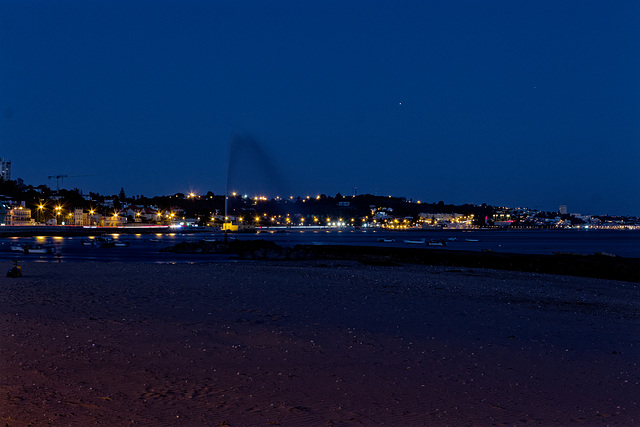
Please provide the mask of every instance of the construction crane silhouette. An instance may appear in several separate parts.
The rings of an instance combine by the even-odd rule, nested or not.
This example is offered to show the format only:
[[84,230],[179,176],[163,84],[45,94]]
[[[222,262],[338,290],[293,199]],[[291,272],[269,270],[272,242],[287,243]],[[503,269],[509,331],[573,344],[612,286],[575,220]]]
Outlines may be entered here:
[[86,177],[93,176],[97,176],[100,174],[79,175],[74,175],[70,176],[65,174],[58,174],[60,175],[56,175],[48,176],[48,179],[52,179],[55,178],[56,180],[56,190],[58,193],[60,189],[59,184],[66,178]]

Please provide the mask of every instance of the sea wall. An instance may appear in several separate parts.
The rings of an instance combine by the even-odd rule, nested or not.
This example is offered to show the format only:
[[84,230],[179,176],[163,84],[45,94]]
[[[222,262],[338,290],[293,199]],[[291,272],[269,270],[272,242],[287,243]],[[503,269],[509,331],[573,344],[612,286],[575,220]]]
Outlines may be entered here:
[[40,236],[86,236],[108,234],[140,234],[163,233],[171,230],[169,226],[137,226],[115,227],[97,227],[67,226],[58,226],[31,225],[27,226],[0,226],[0,237],[17,237]]

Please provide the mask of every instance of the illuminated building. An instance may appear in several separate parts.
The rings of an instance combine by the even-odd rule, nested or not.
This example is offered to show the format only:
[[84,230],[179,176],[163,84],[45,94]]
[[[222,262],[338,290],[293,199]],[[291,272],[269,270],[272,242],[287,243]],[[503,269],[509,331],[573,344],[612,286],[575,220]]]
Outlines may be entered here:
[[11,178],[11,161],[5,159],[1,157],[0,158],[0,178],[4,179],[5,180],[10,180]]
[[29,225],[32,223],[31,216],[31,210],[20,206],[18,207],[13,207],[10,212],[10,225],[17,225],[15,226],[24,225]]

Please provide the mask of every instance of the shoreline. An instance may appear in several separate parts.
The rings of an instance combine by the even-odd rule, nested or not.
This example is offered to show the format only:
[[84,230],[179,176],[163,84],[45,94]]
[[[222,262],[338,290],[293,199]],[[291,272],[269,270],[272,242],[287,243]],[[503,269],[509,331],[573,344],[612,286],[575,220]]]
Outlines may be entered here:
[[640,357],[640,286],[623,282],[492,270],[413,265],[396,268],[362,265],[353,261],[256,262],[239,265],[202,264],[188,265],[26,263],[22,279],[1,279],[0,324],[4,338],[0,367],[0,421],[12,427],[32,425],[89,425],[98,422],[114,425],[355,425],[510,425],[528,422],[546,425],[588,424],[631,425],[640,421],[640,377],[637,370]]
[[[193,255],[196,263],[200,254],[234,254],[243,259],[295,260],[300,259],[335,259],[354,260],[364,264],[379,265],[412,264],[439,265],[457,267],[469,267],[543,273],[640,282],[640,258],[623,257],[611,253],[599,252],[592,254],[561,252],[550,254],[508,252],[496,251],[485,248],[475,250],[409,246],[402,247],[391,246],[324,244],[299,244],[292,246],[281,246],[271,240],[265,240],[259,239],[239,239],[226,244],[221,241],[184,241],[171,247],[164,247],[159,251]],[[89,228],[67,227],[69,237],[115,233],[124,234],[124,229],[114,228]],[[178,230],[161,227],[126,227],[128,234],[181,234]],[[211,230],[198,229],[180,230],[195,235],[199,233],[212,233]],[[49,235],[60,235],[60,229],[47,229]],[[30,229],[29,234],[42,235],[43,231]],[[75,261],[82,261],[82,255]]]
[[[42,225],[0,226],[0,238],[13,237],[60,236],[87,236],[107,234],[135,234],[174,233],[178,232],[195,234],[202,233],[224,233],[219,228],[199,227],[173,228],[168,225],[148,225],[130,225],[117,227],[58,225],[52,226]],[[560,232],[593,233],[613,231],[622,233],[631,232],[640,232],[640,229],[617,229],[613,228],[591,229],[587,230],[579,229],[520,228],[476,228],[472,229],[412,229],[400,231],[394,230],[377,230],[381,232],[410,234],[417,233],[451,234],[480,232],[503,233],[516,232],[549,233]],[[248,231],[238,231],[229,234],[251,234],[289,232],[310,231],[316,229],[332,230],[325,227],[304,226],[288,227],[261,227]],[[335,228],[334,231],[340,231],[340,228]],[[348,230],[352,228],[344,227]]]

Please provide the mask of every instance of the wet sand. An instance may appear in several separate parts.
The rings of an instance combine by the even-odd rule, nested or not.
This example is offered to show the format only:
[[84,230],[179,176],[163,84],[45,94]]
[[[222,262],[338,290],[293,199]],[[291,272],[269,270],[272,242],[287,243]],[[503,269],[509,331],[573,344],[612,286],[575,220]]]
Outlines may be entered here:
[[302,261],[179,265],[92,263],[26,263],[22,279],[0,277],[0,426],[63,425],[257,425],[408,425],[632,425],[640,423],[640,285],[626,282],[503,271],[411,265],[394,267],[366,266],[351,262]]

